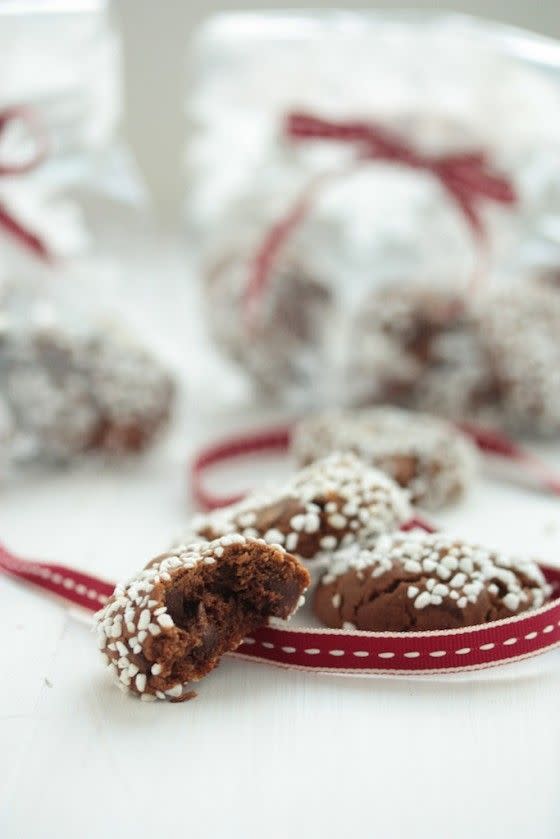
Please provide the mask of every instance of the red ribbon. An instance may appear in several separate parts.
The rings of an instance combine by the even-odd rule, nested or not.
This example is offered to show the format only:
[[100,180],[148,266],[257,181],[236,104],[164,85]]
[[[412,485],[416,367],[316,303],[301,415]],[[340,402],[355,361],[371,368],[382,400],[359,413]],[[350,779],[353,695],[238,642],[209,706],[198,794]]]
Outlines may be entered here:
[[538,488],[550,494],[560,496],[560,477],[554,474],[544,462],[533,453],[528,451],[502,433],[494,429],[481,428],[471,423],[463,422],[457,424],[457,428],[471,438],[482,453],[516,464],[523,475],[533,480]]
[[251,454],[266,452],[285,452],[289,447],[291,430],[289,426],[284,426],[261,431],[251,432],[223,440],[201,450],[192,462],[190,475],[191,493],[196,505],[202,510],[207,511],[230,505],[242,499],[246,493],[242,492],[227,496],[222,496],[212,493],[204,487],[204,474],[211,466]]
[[[485,668],[531,657],[560,646],[560,570],[546,566],[541,566],[546,578],[553,586],[556,598],[540,609],[496,622],[447,631],[407,632],[369,632],[273,626],[263,627],[245,639],[234,655],[286,667],[338,674],[395,675],[452,673]],[[114,584],[66,566],[21,559],[0,546],[0,570],[19,580],[37,587],[67,603],[79,606],[89,611],[97,611],[113,592]],[[416,521],[409,526],[424,526]]]
[[[360,160],[381,160],[430,172],[436,177],[463,214],[477,241],[482,242],[486,236],[481,214],[481,205],[485,200],[506,205],[514,204],[517,198],[513,185],[504,177],[492,171],[483,152],[442,155],[437,156],[420,152],[411,145],[385,128],[373,123],[357,121],[331,121],[302,113],[288,114],[285,124],[285,136],[295,141],[330,140],[355,146]],[[308,212],[317,189],[326,179],[326,174],[308,185],[284,218],[272,226],[265,236],[252,262],[249,279],[244,294],[244,308],[248,324],[252,325],[255,309],[269,281],[273,265],[282,248]]]
[[[241,492],[226,496],[221,496],[206,489],[204,482],[204,476],[208,469],[217,464],[248,455],[266,452],[286,452],[290,447],[291,426],[278,427],[245,433],[216,442],[202,449],[194,458],[190,467],[190,478],[191,494],[197,506],[206,511],[224,507],[241,500],[247,493]],[[495,457],[514,465],[519,468],[521,477],[528,477],[535,483],[537,488],[549,494],[560,495],[560,481],[539,458],[524,449],[504,434],[498,431],[481,428],[471,423],[457,423],[459,430],[469,437],[483,454]]]
[[[24,122],[27,127],[34,142],[34,150],[27,160],[13,163],[0,161],[0,176],[20,176],[31,172],[41,164],[47,155],[47,144],[45,135],[32,110],[24,106],[14,106],[0,110],[0,136],[13,122]],[[53,257],[46,243],[37,235],[26,228],[5,206],[0,204],[0,227],[23,246],[27,250],[44,262],[51,262]]]

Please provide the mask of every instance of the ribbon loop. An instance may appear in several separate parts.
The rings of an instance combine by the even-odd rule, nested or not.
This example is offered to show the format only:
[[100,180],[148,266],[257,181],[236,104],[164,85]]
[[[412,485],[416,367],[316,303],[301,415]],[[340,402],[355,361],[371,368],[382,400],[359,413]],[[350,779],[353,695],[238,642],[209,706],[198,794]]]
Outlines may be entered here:
[[3,162],[0,158],[0,176],[8,176],[25,174],[33,170],[43,162],[47,153],[47,144],[44,132],[41,129],[32,110],[24,106],[13,106],[0,111],[0,142],[7,129],[16,123],[20,123],[24,125],[33,144],[32,152],[27,159],[20,162]]
[[[460,210],[477,241],[481,244],[485,238],[485,230],[480,211],[481,201],[489,201],[504,205],[513,205],[517,200],[515,188],[510,181],[490,168],[485,153],[481,151],[436,155],[424,153],[384,127],[372,122],[327,120],[308,113],[294,112],[287,115],[284,122],[284,134],[290,140],[299,142],[332,141],[356,146],[357,160],[381,160],[432,173]],[[252,262],[249,279],[244,294],[244,309],[248,325],[253,327],[255,308],[269,281],[274,263],[284,245],[304,219],[316,190],[317,182],[310,182],[283,218],[276,222],[266,234]],[[322,183],[327,179],[325,174],[318,182]]]
[[483,198],[504,204],[512,204],[517,200],[513,185],[504,177],[492,171],[488,166],[485,153],[481,152],[435,156],[418,151],[411,145],[385,128],[374,123],[355,121],[344,122],[330,121],[302,113],[289,114],[286,121],[286,135],[295,140],[315,140],[320,139],[359,144],[364,158],[382,159],[432,172],[441,182],[443,187],[456,199],[460,197],[460,204],[469,206],[467,217],[470,224],[479,233],[483,225],[472,219],[477,199]]
[[[0,110],[0,140],[9,127],[17,123],[23,123],[28,131],[33,147],[28,158],[19,162],[0,162],[0,177],[12,177],[25,175],[37,168],[45,159],[48,151],[46,137],[33,111],[25,105],[15,105]],[[37,235],[16,218],[5,205],[0,202],[0,227],[22,246],[40,260],[47,263],[52,262],[53,256],[47,244]]]

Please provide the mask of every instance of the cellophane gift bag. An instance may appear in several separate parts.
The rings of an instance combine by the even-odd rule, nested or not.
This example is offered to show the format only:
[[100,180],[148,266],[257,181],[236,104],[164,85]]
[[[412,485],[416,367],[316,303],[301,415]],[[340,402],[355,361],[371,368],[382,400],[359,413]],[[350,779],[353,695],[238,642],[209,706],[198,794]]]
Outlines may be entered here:
[[8,0],[0,5],[0,278],[35,274],[48,265],[47,279],[65,270],[93,275],[98,289],[104,279],[122,270],[110,261],[127,253],[127,227],[142,224],[147,205],[145,191],[131,155],[121,137],[120,122],[122,114],[120,44],[110,22],[108,4],[102,0],[85,0],[67,5],[49,0],[23,3]]
[[[187,109],[188,121],[186,216],[191,244],[197,255],[211,331],[225,353],[240,364],[262,395],[298,407],[390,401],[427,409],[458,419],[471,418],[522,430],[556,434],[560,428],[560,405],[556,406],[555,333],[560,323],[556,268],[560,261],[560,48],[557,42],[488,22],[442,13],[331,12],[237,13],[214,16],[199,29],[191,48]],[[524,343],[512,339],[524,331]]]
[[91,453],[117,456],[145,449],[169,418],[174,388],[172,375],[152,347],[158,332],[156,307],[140,312],[149,283],[139,270],[140,242],[152,223],[145,191],[119,127],[122,114],[120,44],[110,22],[108,4],[99,0],[63,4],[49,0],[22,3],[8,1],[0,4],[0,481],[30,464],[43,467],[69,463]]

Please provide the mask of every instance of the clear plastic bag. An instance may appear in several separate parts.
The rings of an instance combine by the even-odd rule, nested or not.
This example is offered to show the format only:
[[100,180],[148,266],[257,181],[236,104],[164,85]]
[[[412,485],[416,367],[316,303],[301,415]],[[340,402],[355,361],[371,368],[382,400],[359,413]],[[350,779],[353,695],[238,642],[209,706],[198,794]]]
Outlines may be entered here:
[[[105,0],[86,0],[71,4],[8,1],[0,4],[0,277],[27,276],[47,263],[60,270],[70,265],[73,272],[91,267],[97,283],[102,281],[104,272],[112,273],[109,254],[123,255],[126,226],[137,224],[146,209],[146,193],[130,153],[120,137],[119,121],[121,116],[120,45],[112,29]],[[113,233],[119,227],[119,238]]]
[[68,462],[91,452],[113,455],[139,451],[149,445],[170,416],[174,386],[171,374],[147,347],[154,335],[145,322],[158,320],[152,311],[142,313],[146,278],[137,270],[143,251],[133,246],[151,225],[147,196],[132,157],[120,135],[121,101],[120,45],[111,23],[106,0],[86,0],[64,5],[53,0],[9,1],[0,4],[0,454],[2,474],[19,471],[23,464],[51,465]]
[[[257,386],[269,395],[301,405],[349,403],[392,398],[391,388],[382,387],[362,348],[366,343],[375,360],[402,367],[402,346],[387,347],[386,335],[371,334],[367,311],[379,309],[388,288],[434,289],[430,310],[458,292],[470,298],[476,284],[477,302],[497,286],[535,275],[560,262],[560,190],[556,175],[560,161],[560,46],[552,41],[484,21],[436,13],[325,12],[221,14],[205,24],[195,38],[188,108],[190,132],[187,160],[187,225],[200,256],[211,330],[224,350],[244,366]],[[452,362],[438,356],[437,364],[452,365],[472,339],[464,334],[462,317],[459,341],[454,324],[449,341]],[[489,189],[463,198],[452,188],[463,174]],[[372,125],[389,149],[373,155],[362,133]],[[441,411],[465,416],[463,404]],[[483,409],[508,424],[503,412]],[[464,357],[487,353],[477,346]]]

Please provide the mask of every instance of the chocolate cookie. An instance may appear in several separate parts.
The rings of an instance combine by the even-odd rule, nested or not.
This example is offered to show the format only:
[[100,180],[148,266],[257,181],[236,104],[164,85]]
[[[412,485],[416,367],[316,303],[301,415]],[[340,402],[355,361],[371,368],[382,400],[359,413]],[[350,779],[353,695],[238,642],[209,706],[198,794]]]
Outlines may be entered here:
[[335,451],[352,452],[361,458],[364,462],[380,469],[409,491],[412,502],[431,509],[436,509],[456,500],[464,493],[472,477],[476,460],[476,451],[473,445],[453,427],[446,422],[427,415],[385,406],[354,412],[335,412],[318,415],[302,421],[297,425],[292,436],[291,447],[297,461],[304,465]]
[[112,330],[99,331],[85,335],[77,334],[58,326],[12,329],[9,325],[0,336],[0,409],[8,430],[8,442],[14,451],[14,459],[40,459],[62,463],[78,455],[93,451],[121,453],[141,450],[151,442],[170,416],[174,388],[170,375],[144,348]]
[[396,534],[385,538],[374,551],[354,547],[338,552],[315,592],[313,608],[318,618],[329,627],[377,631],[413,631],[450,629],[498,620],[543,605],[550,592],[541,571],[534,561],[509,558],[493,551],[440,534]]
[[199,680],[215,667],[224,653],[235,649],[247,634],[266,624],[271,617],[287,619],[300,604],[310,580],[307,570],[280,546],[232,534],[210,543],[182,546],[153,560],[135,577],[117,588],[105,607],[96,616],[99,645],[121,690],[133,693],[147,702],[156,698],[178,700],[193,696],[185,690],[185,683]]
[[360,310],[355,326],[352,359],[349,377],[355,384],[354,403],[359,404],[389,402],[455,419],[493,423],[500,414],[497,386],[486,349],[480,339],[478,322],[466,300],[454,291],[435,285],[400,284],[374,291]]
[[487,298],[477,308],[481,335],[498,385],[505,424],[514,431],[551,435],[560,432],[560,344],[558,338],[560,334],[560,296],[555,288],[526,283]]
[[267,495],[256,494],[249,496],[241,502],[208,515],[196,517],[192,524],[195,536],[212,539],[227,533],[238,532],[249,538],[262,537],[268,543],[279,543],[289,551],[306,559],[313,559],[326,552],[355,543],[366,546],[375,544],[380,535],[394,530],[411,517],[411,511],[406,492],[383,473],[366,465],[354,455],[337,453],[318,461],[300,471],[285,485]]
[[249,374],[256,387],[267,394],[289,396],[292,392],[300,395],[316,384],[325,347],[329,339],[327,326],[332,308],[332,296],[327,287],[301,268],[300,264],[285,255],[272,273],[265,298],[259,301],[257,314],[249,335],[247,327],[244,297],[251,266],[252,255],[258,243],[254,239],[260,223],[256,218],[250,227],[251,238],[247,253],[240,251],[238,241],[231,247],[220,248],[220,258],[212,261],[207,273],[206,291],[211,330],[218,345]]
[[481,293],[472,300],[462,299],[453,292],[434,286],[396,286],[375,291],[360,311],[354,330],[355,338],[349,379],[355,383],[354,403],[389,402],[458,420],[469,420],[485,425],[544,435],[557,434],[560,430],[560,353],[557,339],[560,329],[560,297],[556,289],[545,283],[517,282],[506,290]]

